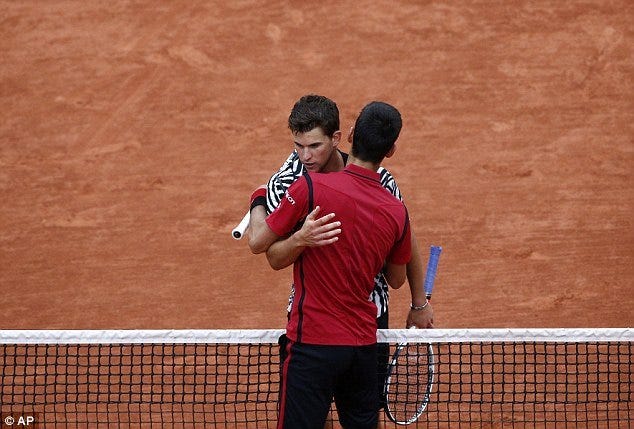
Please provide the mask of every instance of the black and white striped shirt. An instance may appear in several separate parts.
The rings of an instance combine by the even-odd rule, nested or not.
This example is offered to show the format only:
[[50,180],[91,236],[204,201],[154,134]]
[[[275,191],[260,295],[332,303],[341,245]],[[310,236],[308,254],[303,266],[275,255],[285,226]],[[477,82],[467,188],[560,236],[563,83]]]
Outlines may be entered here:
[[[268,215],[278,206],[286,191],[299,177],[306,173],[306,171],[298,156],[297,152],[293,151],[278,171],[272,175],[267,184],[266,209]],[[382,316],[387,310],[389,299],[389,287],[382,271],[374,278],[374,289],[369,298],[377,307],[377,317]],[[402,197],[399,189],[393,177],[387,169],[381,167],[376,171],[379,172],[381,185],[402,202]],[[289,297],[289,312],[294,296],[294,288],[291,286],[291,293]],[[348,154],[340,151],[345,163],[347,163]]]

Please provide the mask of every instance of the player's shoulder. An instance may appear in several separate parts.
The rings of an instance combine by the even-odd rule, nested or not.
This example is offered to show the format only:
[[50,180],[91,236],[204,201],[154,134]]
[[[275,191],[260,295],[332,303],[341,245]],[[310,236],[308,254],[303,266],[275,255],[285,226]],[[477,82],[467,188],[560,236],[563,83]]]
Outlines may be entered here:
[[340,171],[326,173],[322,172],[304,172],[303,176],[310,182],[320,183],[327,184],[340,183],[342,179],[344,179],[348,176],[344,173],[344,169]]
[[279,170],[274,173],[269,179],[267,186],[267,212],[270,213],[277,207],[287,189],[299,178],[303,175],[304,169],[303,164],[299,161],[299,156],[296,151],[293,151],[287,158]]
[[276,177],[298,177],[302,175],[304,170],[303,164],[302,164],[296,151],[293,151],[287,158],[283,164],[273,176]]
[[297,151],[293,150],[286,159],[285,164],[288,163],[292,163],[299,159],[299,155],[298,155]]
[[287,187],[298,178],[302,176],[305,170],[303,165],[299,159],[298,152],[294,151],[289,156],[281,167],[269,178],[269,183],[276,183],[281,186]]
[[395,197],[400,200],[402,200],[402,196],[399,188],[394,177],[387,169],[383,167],[379,167],[377,171],[379,175],[379,180],[382,186]]
[[393,176],[390,172],[389,170],[382,166],[380,166],[377,171],[379,175],[381,183],[383,184],[390,181],[395,181],[394,177]]

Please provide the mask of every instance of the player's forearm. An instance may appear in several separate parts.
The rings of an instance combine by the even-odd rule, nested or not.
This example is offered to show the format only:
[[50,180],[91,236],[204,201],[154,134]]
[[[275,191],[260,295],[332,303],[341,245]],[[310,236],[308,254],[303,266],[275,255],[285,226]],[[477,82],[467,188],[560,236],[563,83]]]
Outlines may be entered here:
[[416,306],[420,306],[424,304],[426,299],[424,288],[424,269],[423,260],[417,240],[412,230],[411,237],[411,259],[407,266],[407,278],[410,290],[412,304]]
[[272,244],[268,249],[266,253],[269,264],[275,270],[279,270],[285,268],[294,263],[306,247],[299,243],[295,234],[294,234],[283,240],[280,240]]
[[249,226],[247,230],[248,234],[248,244],[251,250],[255,254],[262,253],[267,250],[264,238],[266,212],[263,206],[260,205],[253,208],[250,213],[250,217]]
[[422,256],[417,241],[412,234],[412,258],[407,267],[408,277],[408,281],[412,298],[412,307],[409,312],[406,322],[406,327],[414,326],[421,329],[430,328],[434,328],[434,315],[431,303],[427,301],[426,294],[424,287],[425,279],[425,273]]

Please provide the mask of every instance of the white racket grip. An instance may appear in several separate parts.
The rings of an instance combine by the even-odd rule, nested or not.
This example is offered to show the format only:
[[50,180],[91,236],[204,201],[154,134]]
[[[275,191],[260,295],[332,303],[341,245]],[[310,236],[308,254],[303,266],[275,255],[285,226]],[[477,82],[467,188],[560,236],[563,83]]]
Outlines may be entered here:
[[248,211],[240,222],[232,231],[232,237],[236,240],[240,240],[243,236],[245,232],[248,227],[250,218],[250,211]]

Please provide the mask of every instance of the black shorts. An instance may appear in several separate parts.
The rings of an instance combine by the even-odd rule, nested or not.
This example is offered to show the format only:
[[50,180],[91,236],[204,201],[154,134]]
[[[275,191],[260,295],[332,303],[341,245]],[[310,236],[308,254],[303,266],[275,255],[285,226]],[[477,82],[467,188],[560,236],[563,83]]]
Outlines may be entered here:
[[334,346],[301,344],[288,341],[282,366],[282,383],[280,392],[278,429],[287,428],[323,429],[333,397],[335,401],[340,421],[343,427],[366,428],[376,428],[378,417],[378,396],[376,379],[377,357],[377,345],[361,346]]
[[[385,390],[385,386],[387,375],[387,370],[390,358],[389,344],[385,343],[379,343],[377,346],[377,388],[379,400],[378,405],[378,411],[384,408],[386,403]],[[280,373],[283,377],[282,368],[282,364],[286,358],[287,352],[286,347],[288,343],[288,340],[285,334],[282,334],[278,341],[280,349]],[[389,314],[387,310],[382,316],[377,318],[377,329],[388,329],[389,323]],[[283,382],[282,377],[281,378],[281,382]]]

